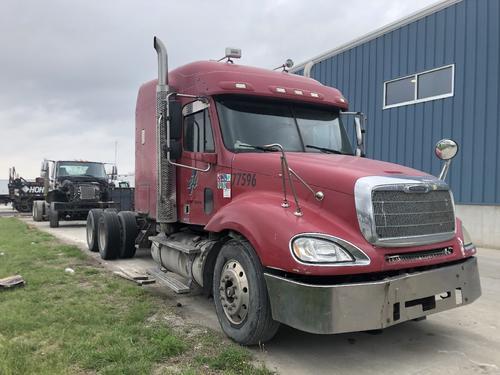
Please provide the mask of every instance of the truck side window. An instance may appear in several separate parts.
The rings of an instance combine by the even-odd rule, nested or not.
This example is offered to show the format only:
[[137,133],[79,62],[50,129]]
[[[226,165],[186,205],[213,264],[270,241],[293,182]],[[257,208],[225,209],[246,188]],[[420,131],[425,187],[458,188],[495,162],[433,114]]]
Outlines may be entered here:
[[214,152],[214,142],[210,118],[206,109],[201,111],[185,116],[184,120],[183,141],[184,150],[192,152]]

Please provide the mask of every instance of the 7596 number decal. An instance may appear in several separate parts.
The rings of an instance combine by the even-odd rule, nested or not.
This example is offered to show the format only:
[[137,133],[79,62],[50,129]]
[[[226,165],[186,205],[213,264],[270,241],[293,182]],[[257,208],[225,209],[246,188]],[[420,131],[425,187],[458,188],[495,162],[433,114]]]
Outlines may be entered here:
[[256,174],[252,173],[234,173],[233,176],[233,180],[235,185],[253,187],[257,186],[256,185]]

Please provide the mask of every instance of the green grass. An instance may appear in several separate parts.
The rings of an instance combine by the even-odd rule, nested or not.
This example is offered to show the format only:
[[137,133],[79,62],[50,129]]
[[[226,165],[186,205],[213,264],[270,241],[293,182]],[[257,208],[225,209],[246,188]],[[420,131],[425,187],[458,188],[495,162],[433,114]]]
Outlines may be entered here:
[[[115,374],[167,374],[171,373],[188,374],[269,374],[268,369],[255,367],[248,351],[230,342],[219,334],[205,329],[197,329],[200,333],[189,335],[193,327],[187,325],[181,329],[172,329],[167,326],[164,319],[153,319],[159,315],[171,315],[165,299],[122,279],[117,278],[96,264],[75,247],[58,243],[53,237],[30,227],[16,219],[1,218],[0,223],[0,278],[16,274],[22,275],[26,282],[26,287],[0,291],[0,374]],[[75,269],[73,274],[64,272],[66,266]]]

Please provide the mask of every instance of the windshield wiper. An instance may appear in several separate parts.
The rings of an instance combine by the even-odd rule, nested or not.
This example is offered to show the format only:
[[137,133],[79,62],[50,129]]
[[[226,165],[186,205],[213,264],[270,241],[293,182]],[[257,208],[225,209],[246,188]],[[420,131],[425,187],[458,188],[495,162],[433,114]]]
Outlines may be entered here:
[[306,148],[309,148],[316,149],[322,152],[327,153],[337,154],[344,155],[351,155],[337,150],[322,147],[311,145],[305,145]]
[[251,145],[251,144],[244,143],[237,141],[236,146],[237,150],[239,148],[248,148],[261,151],[267,152],[271,152],[280,151],[277,149],[272,147],[262,146]]

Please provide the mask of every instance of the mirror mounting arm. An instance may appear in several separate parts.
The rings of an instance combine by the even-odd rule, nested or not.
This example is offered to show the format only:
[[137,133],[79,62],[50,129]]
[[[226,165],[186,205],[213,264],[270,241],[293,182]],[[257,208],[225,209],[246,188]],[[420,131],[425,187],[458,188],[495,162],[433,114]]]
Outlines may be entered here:
[[450,167],[451,161],[451,159],[449,159],[444,162],[443,166],[439,175],[438,178],[443,181],[445,180]]
[[358,112],[345,112],[341,111],[340,114],[343,115],[350,115],[354,116],[355,132],[356,136],[356,140],[357,146],[355,155],[361,157],[366,157],[365,146],[365,136],[366,130],[365,126],[367,121],[366,115],[362,112],[356,111]]
[[[170,122],[169,101],[171,96],[177,96],[193,98],[198,98],[197,96],[185,94],[181,94],[173,92],[167,94],[165,99],[166,109],[166,113],[168,114],[165,119],[166,121],[166,155],[167,160],[170,165],[181,167],[197,171],[203,172],[207,172],[211,169],[211,164],[207,163],[207,168],[199,168],[177,163],[171,160],[171,147],[170,126]],[[164,116],[160,115],[158,119],[159,125],[161,125]],[[208,100],[205,97],[204,100]]]

